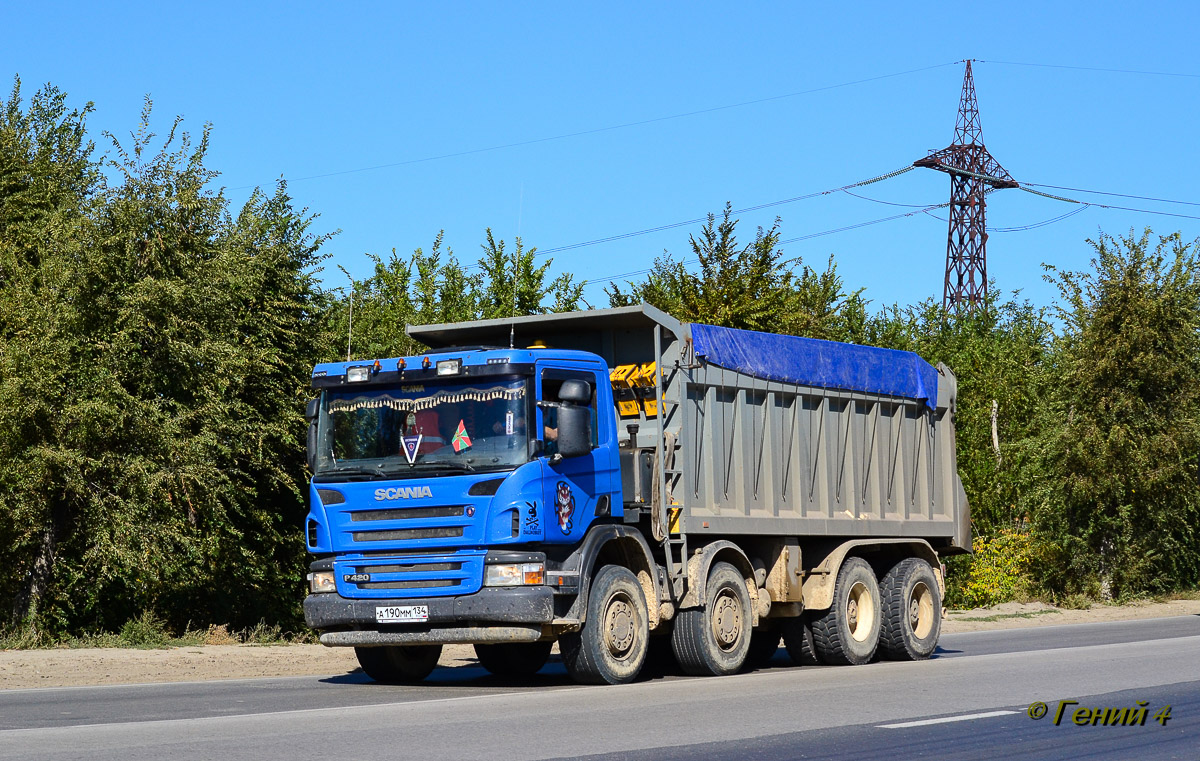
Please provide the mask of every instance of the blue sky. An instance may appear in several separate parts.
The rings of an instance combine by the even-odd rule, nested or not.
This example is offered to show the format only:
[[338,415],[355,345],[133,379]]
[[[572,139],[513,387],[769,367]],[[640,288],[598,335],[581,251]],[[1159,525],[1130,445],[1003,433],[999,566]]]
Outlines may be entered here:
[[[240,206],[252,188],[285,177],[297,202],[320,214],[317,231],[339,230],[325,275],[330,286],[344,281],[335,264],[361,277],[370,270],[364,253],[427,247],[440,228],[461,260],[475,261],[487,226],[507,241],[519,233],[529,246],[553,248],[705,216],[729,202],[742,208],[834,188],[900,168],[951,141],[962,76],[961,58],[974,58],[985,143],[1016,180],[1200,203],[1196,125],[1200,72],[1194,48],[1200,6],[1190,3],[1098,3],[841,4],[845,10],[801,4],[293,3],[27,3],[8,6],[0,75],[21,75],[27,95],[47,81],[67,91],[73,103],[96,102],[91,128],[126,135],[135,127],[144,94],[152,95],[160,135],[178,113],[192,132],[213,124],[211,163],[231,197]],[[1042,263],[1083,269],[1091,256],[1085,238],[1143,228],[1200,237],[1200,220],[1091,208],[1057,223],[1024,232],[998,232],[1055,218],[1072,206],[1008,189],[989,199],[989,271],[1000,287],[1048,304],[1055,293],[1042,279]],[[786,254],[820,267],[832,253],[849,288],[863,287],[876,305],[942,296],[946,222],[918,215],[785,245]],[[784,240],[909,212],[913,207],[947,201],[950,181],[939,172],[918,170],[856,192],[874,201],[836,194],[740,214],[743,240],[780,215]],[[554,269],[595,281],[647,267],[664,250],[687,257],[690,226],[554,254]],[[1200,216],[1200,207],[1053,191],[1098,202]],[[1015,63],[1164,72],[1171,76],[1028,66]],[[776,97],[914,70],[921,71],[787,97]],[[607,305],[600,281],[586,290],[593,305]],[[758,103],[662,119],[750,101]]]

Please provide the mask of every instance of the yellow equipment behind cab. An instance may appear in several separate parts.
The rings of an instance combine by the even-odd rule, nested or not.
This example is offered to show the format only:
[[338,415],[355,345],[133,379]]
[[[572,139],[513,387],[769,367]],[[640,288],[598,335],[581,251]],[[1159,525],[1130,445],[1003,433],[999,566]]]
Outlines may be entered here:
[[632,381],[632,377],[637,375],[640,371],[638,365],[632,364],[616,366],[610,372],[610,379],[619,413],[621,417],[638,417],[640,413],[638,401]]
[[658,405],[655,384],[655,374],[658,366],[653,362],[641,364],[629,383],[634,387],[635,392],[643,407],[647,418],[656,417],[658,413]]

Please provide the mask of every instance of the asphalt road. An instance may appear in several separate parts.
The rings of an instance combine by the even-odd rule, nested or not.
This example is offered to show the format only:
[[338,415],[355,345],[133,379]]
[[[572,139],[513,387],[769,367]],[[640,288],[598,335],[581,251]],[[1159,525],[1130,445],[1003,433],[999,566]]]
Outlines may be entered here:
[[[790,667],[782,650],[768,669],[719,679],[657,677],[618,687],[578,687],[569,682],[560,664],[551,663],[531,682],[505,683],[476,668],[438,669],[427,685],[406,688],[374,685],[359,674],[196,683],[0,691],[0,759],[263,759],[536,759],[592,757],[603,759],[997,758],[1016,759],[1200,758],[1200,615],[1166,619],[946,635],[934,659],[917,663],[882,662],[860,667]],[[1070,721],[1076,708],[1139,707],[1140,700],[1148,710],[1144,726],[1077,726]],[[1049,716],[1035,721],[1024,712],[1033,700],[1047,703]],[[1169,703],[1172,715],[1163,725],[1152,716]],[[1079,701],[1066,707],[1057,726],[1053,720],[1060,700]]]

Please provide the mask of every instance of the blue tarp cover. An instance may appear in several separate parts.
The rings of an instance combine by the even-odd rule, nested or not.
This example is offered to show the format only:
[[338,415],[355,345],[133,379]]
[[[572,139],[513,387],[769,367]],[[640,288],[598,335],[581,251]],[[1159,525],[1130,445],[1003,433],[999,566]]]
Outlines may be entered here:
[[937,370],[916,353],[785,335],[718,327],[693,323],[691,329],[695,353],[710,363],[760,378],[816,387],[875,393],[925,401],[932,410],[937,406]]

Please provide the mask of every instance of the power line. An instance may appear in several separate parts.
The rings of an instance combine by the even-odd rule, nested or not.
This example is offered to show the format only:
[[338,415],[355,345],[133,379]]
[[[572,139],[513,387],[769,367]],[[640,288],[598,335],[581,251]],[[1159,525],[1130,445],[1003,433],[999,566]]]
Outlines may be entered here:
[[1057,196],[1035,190],[1029,187],[1021,186],[1020,190],[1054,200],[1106,209],[1127,211],[1179,218],[1200,220],[1200,216],[1155,210],[1096,203],[1087,203],[1074,199]]
[[[544,256],[663,231],[706,222],[706,216],[634,231],[561,246],[538,250],[534,256]],[[909,165],[872,178],[839,187],[737,209],[731,210],[731,214],[740,214],[765,209],[844,191],[848,189],[872,184],[898,176],[912,170],[913,166]],[[479,265],[469,265],[466,269],[475,268]]]
[[[882,218],[809,234],[779,241],[777,245],[781,245],[798,242],[824,236],[917,215],[931,211],[935,209],[948,207],[949,203],[943,203],[929,206],[909,212],[894,215]],[[583,285],[605,282],[609,282],[652,272],[654,268],[652,267],[600,278],[591,278],[583,281]],[[680,261],[683,265],[698,263],[699,259],[692,258]]]
[[798,242],[856,229],[881,223],[914,216],[918,214],[926,213],[936,209],[949,207],[948,202],[930,206],[912,211],[877,219],[805,235],[779,241],[779,245]]
[[842,192],[853,197],[875,203],[892,206],[911,208],[922,208],[928,205],[926,204],[909,204],[885,201],[884,200],[872,198],[851,192],[847,190]]
[[[550,136],[387,163],[292,178],[287,182],[298,182],[423,163],[572,138],[712,113],[827,91],[931,70],[957,64],[959,60],[870,77],[783,94],[674,114]],[[238,190],[255,187],[254,185],[244,185],[227,189]]]
[[1033,183],[1025,182],[1024,185],[1076,192],[1117,197],[1151,201],[1174,204],[1194,206],[1200,206],[1200,202],[1193,202],[1161,198],[1101,191],[1037,183]]
[[1017,226],[992,228],[991,232],[1002,233],[1006,233],[1026,231],[1035,229],[1050,225],[1066,219],[1087,210],[1092,205],[1088,204],[1084,204],[1077,208],[1065,213],[1049,219],[1030,224]]
[[[1163,215],[1200,220],[1200,216],[1196,216],[1127,207],[1089,203],[1029,190],[1029,192],[1056,200],[1079,204],[1078,208],[1052,218],[1025,225],[999,228],[992,228],[990,232],[1005,233],[1029,231],[1060,222],[1093,207]],[[949,202],[922,207],[912,211],[778,241],[779,245],[794,243],[922,214],[941,221],[947,221],[933,213],[934,210],[949,207]],[[599,278],[591,278],[583,281],[583,285],[616,281],[650,273],[654,271],[652,267]],[[890,205],[911,206],[915,205],[892,203],[869,198],[841,190],[851,196]],[[797,197],[797,199],[812,197],[839,191],[834,190]],[[698,263],[699,259],[690,259],[681,261],[683,265]],[[1071,189],[1051,185],[1037,184],[1041,187],[1050,187],[1058,189]],[[549,249],[544,253],[549,253],[569,247],[562,247],[558,249]],[[755,208],[761,208],[773,204],[766,204]],[[1033,186],[1037,183],[1025,183]]]
[[[833,189],[826,190],[734,210],[730,213],[739,214],[840,192],[865,200],[888,205],[912,207],[913,211],[779,241],[783,244],[799,242],[920,214],[925,214],[941,221],[945,220],[930,213],[934,210],[948,207],[948,203],[919,207],[912,205],[883,201],[849,192],[849,189],[889,179],[912,169],[910,166],[871,179]],[[1033,194],[1068,203],[1079,204],[1080,208],[1053,218],[1030,224],[1005,228],[997,228],[991,231],[1007,233],[1032,230],[1062,221],[1091,207],[1128,211],[1190,219],[1200,219],[1196,216],[1162,211],[1084,202],[1035,190],[1029,186],[1061,188],[1057,186],[1035,183],[1023,183],[1020,189]],[[606,237],[536,251],[537,256],[548,255],[700,223],[707,221],[707,217],[703,217]],[[584,283],[604,282],[650,272],[652,268],[604,278],[588,280]],[[1144,197],[1148,200],[1167,200]],[[479,265],[468,265],[468,270]],[[1174,203],[1195,204],[1178,201]]]
[[1046,68],[1129,74],[1164,76],[1187,78],[1200,78],[1200,74],[1157,71],[1122,69],[1050,64],[1029,62],[1002,61],[977,59],[980,63]]

